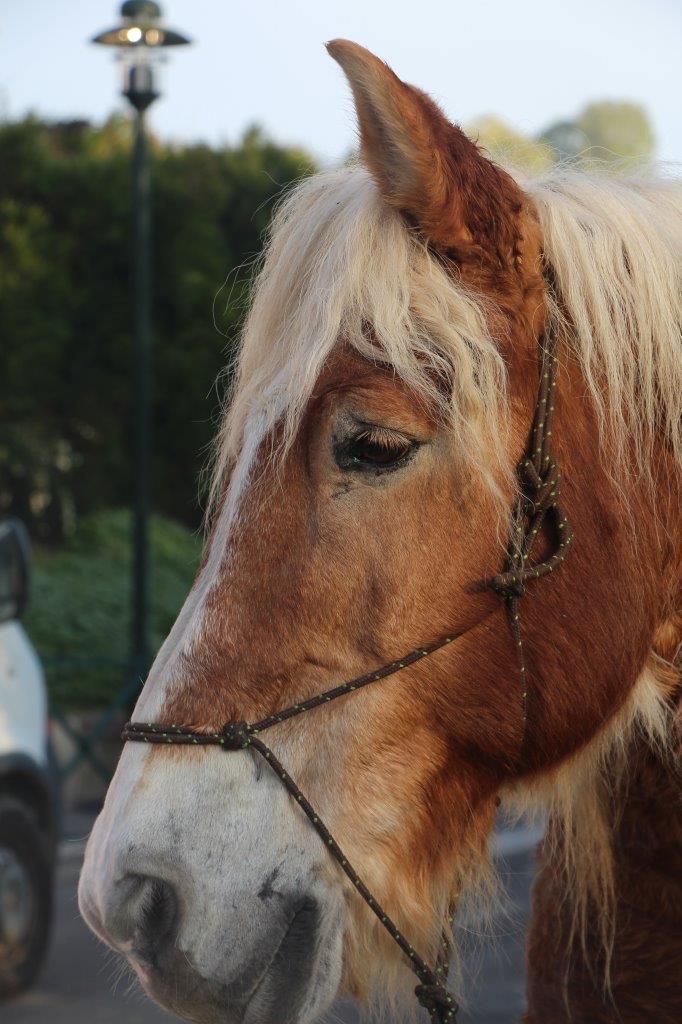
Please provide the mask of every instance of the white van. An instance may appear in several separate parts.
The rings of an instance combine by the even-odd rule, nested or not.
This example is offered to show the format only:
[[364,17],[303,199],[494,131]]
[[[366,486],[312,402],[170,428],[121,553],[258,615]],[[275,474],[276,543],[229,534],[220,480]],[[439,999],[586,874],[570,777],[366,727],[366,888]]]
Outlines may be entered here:
[[29,985],[41,965],[47,945],[51,918],[56,836],[54,785],[48,762],[47,699],[43,671],[36,653],[19,621],[28,599],[29,543],[23,524],[15,519],[0,520],[0,998],[14,994]]

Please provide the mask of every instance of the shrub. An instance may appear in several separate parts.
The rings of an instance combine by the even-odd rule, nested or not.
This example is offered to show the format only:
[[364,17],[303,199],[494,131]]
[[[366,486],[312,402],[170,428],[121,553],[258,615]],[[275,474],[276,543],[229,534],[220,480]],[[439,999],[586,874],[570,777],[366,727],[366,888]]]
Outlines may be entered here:
[[[51,700],[60,708],[88,708],[106,705],[130,678],[129,657],[131,613],[131,513],[125,509],[103,511],[84,518],[67,546],[58,550],[37,549],[34,558],[31,600],[24,624],[45,666]],[[195,575],[201,552],[201,538],[178,523],[160,516],[152,517],[150,533],[150,640],[152,652],[157,650],[171,626]]]

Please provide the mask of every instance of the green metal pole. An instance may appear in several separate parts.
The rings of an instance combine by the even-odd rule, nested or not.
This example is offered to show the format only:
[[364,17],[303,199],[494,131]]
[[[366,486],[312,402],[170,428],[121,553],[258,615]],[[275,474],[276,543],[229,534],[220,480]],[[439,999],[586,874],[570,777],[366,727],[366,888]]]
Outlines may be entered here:
[[141,678],[145,676],[149,666],[148,607],[150,482],[151,468],[151,250],[150,171],[145,109],[138,107],[136,111],[133,156],[134,341],[133,349],[134,367],[134,447],[135,481],[133,553],[131,656],[132,672]]

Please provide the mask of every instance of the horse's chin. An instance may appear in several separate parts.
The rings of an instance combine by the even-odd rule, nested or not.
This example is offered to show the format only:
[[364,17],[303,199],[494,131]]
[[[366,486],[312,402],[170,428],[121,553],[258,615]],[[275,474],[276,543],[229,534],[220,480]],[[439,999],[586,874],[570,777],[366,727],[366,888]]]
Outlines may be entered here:
[[311,901],[303,901],[283,934],[269,937],[262,950],[253,956],[248,966],[237,978],[225,982],[220,975],[229,973],[228,956],[219,974],[204,973],[189,953],[177,947],[162,957],[151,958],[135,951],[129,951],[128,958],[148,996],[167,1010],[194,1024],[311,1024],[331,1006],[337,994],[341,978],[343,933],[340,914],[337,920],[322,920],[317,905]]

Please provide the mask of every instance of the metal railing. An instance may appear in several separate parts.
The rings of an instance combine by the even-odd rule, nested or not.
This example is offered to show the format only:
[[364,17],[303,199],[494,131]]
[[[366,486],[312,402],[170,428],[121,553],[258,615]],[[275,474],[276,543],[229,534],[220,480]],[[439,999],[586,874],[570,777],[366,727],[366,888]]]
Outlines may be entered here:
[[130,661],[117,658],[70,657],[45,659],[43,666],[48,676],[51,671],[118,670],[124,682],[106,706],[101,709],[92,709],[96,717],[94,725],[86,730],[78,730],[69,719],[69,712],[60,706],[54,699],[50,699],[49,714],[52,721],[57,723],[75,747],[74,754],[63,764],[58,766],[60,780],[64,783],[82,764],[87,763],[105,784],[110,781],[111,771],[98,754],[97,747],[105,737],[109,728],[123,710],[129,707],[140,692],[145,673],[131,669]]

